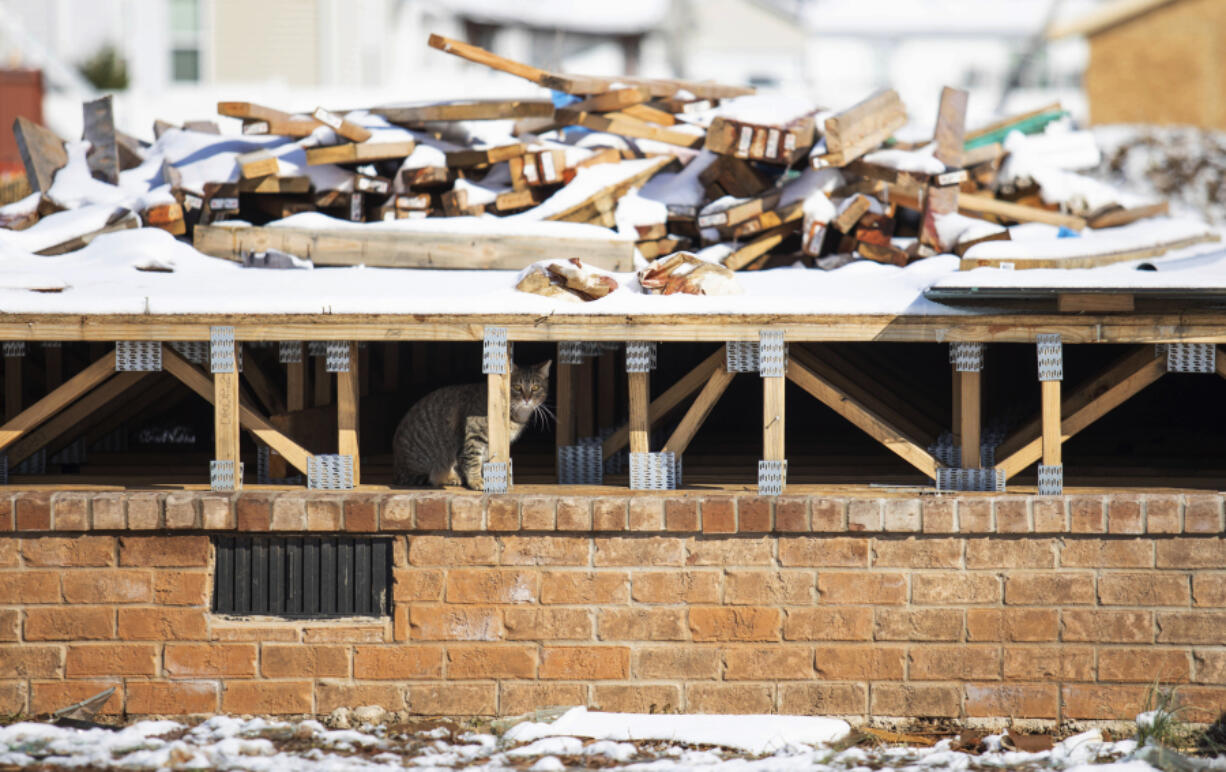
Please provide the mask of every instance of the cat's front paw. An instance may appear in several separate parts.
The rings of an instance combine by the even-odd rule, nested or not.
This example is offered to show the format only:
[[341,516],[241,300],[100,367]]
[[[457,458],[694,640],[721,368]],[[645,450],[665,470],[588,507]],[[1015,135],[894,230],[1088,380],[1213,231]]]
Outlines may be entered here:
[[484,486],[483,479],[477,478],[474,480],[465,480],[465,487],[475,491],[484,491]]

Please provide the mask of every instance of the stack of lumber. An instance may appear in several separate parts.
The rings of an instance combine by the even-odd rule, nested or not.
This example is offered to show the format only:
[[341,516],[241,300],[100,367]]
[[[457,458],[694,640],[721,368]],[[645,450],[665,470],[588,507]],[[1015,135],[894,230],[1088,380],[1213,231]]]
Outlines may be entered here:
[[[1071,131],[1058,104],[967,132],[967,93],[947,87],[940,95],[939,116],[929,141],[904,143],[893,137],[910,119],[897,93],[885,89],[843,110],[828,110],[810,101],[753,94],[753,88],[681,80],[567,75],[529,66],[462,42],[431,35],[432,47],[552,90],[535,99],[463,100],[351,110],[316,108],[298,112],[247,102],[220,102],[218,114],[242,122],[237,134],[223,134],[215,120],[155,124],[152,143],[116,132],[109,97],[85,104],[85,142],[65,143],[42,127],[20,118],[14,127],[33,194],[0,210],[0,228],[33,231],[64,211],[107,205],[107,217],[59,218],[52,235],[25,240],[37,254],[57,254],[79,248],[101,233],[132,227],[161,228],[208,254],[253,265],[249,256],[275,249],[320,265],[452,268],[524,268],[546,254],[562,260],[577,256],[605,270],[624,270],[683,252],[734,271],[797,263],[828,269],[861,259],[900,266],[944,252],[963,255],[979,242],[1011,239],[1010,225],[1040,223],[1074,234],[1165,214],[1165,203],[1137,203],[1076,175],[1088,133]],[[588,226],[588,230],[549,229],[556,222]]]

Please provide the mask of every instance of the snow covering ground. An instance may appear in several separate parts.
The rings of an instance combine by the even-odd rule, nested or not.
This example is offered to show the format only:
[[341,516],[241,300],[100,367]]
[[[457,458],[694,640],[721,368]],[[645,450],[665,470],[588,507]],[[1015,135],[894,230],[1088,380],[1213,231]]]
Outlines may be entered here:
[[[781,770],[815,770],[819,772],[868,772],[885,768],[905,772],[988,770],[1056,770],[1071,772],[1154,772],[1134,740],[1107,742],[1097,729],[1069,737],[1044,752],[1006,751],[998,734],[982,738],[983,753],[973,754],[955,750],[951,738],[929,747],[836,747],[851,729],[841,720],[798,716],[694,716],[593,713],[574,707],[552,724],[520,723],[500,736],[443,724],[427,729],[364,724],[358,729],[329,729],[313,719],[299,722],[217,716],[192,727],[172,721],[142,721],[119,730],[63,728],[41,723],[19,723],[0,728],[0,768],[17,767],[149,770],[160,769],[204,769],[331,772],[388,769],[517,769],[542,772],[589,768],[674,772],[687,769],[752,771]],[[1226,758],[1197,763],[1208,769],[1226,769]]]

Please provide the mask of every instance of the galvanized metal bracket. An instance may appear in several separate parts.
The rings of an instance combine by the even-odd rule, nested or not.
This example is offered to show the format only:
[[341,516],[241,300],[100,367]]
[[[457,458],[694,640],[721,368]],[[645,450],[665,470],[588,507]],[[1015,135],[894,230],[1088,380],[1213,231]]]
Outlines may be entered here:
[[486,374],[507,374],[510,368],[507,340],[507,331],[505,327],[486,326],[484,329],[483,342],[482,372]]
[[1005,476],[1001,471],[994,468],[973,469],[957,468],[937,468],[936,486],[938,491],[1005,492]]
[[308,488],[322,490],[348,490],[354,488],[353,457],[347,454],[318,454],[307,458]]
[[1063,465],[1040,465],[1038,467],[1038,495],[1060,495],[1063,491]]
[[1205,374],[1215,372],[1216,356],[1216,345],[1212,343],[1170,343],[1158,345],[1157,353],[1161,355],[1165,350],[1166,360],[1166,369],[1168,373],[1194,373]]
[[787,460],[758,460],[758,485],[759,495],[768,496],[775,496],[782,495],[786,483],[787,465]]
[[558,356],[560,365],[578,365],[582,364],[583,358],[587,355],[585,350],[586,344],[580,341],[563,341],[558,343]]
[[728,341],[726,345],[725,370],[730,373],[736,373],[755,372],[759,371],[759,341]]
[[157,341],[117,341],[115,353],[115,371],[120,372],[158,372],[163,369],[162,358],[162,344]]
[[558,478],[560,484],[579,485],[599,485],[603,483],[603,450],[600,438],[581,438],[576,445],[562,446],[557,449]]
[[40,343],[40,344],[43,349],[56,348],[62,348],[62,341],[44,341]]
[[633,452],[629,454],[629,476],[630,488],[634,490],[674,490],[680,485],[681,475],[681,461],[672,450],[661,452]]
[[235,341],[235,332],[233,326],[215,326],[210,328],[210,372],[215,373],[224,373],[235,372],[237,367],[237,361]]
[[784,340],[784,330],[778,329],[759,330],[759,372],[762,377],[783,377],[786,373],[787,350]]
[[327,349],[326,342],[322,341],[310,341],[308,344],[308,355],[311,357],[322,357],[326,356]]
[[5,341],[3,344],[3,356],[7,358],[25,357],[26,353],[26,345],[25,341]]
[[950,357],[955,370],[959,372],[977,372],[983,370],[984,343],[971,342],[955,342],[950,344]]
[[649,372],[657,366],[657,343],[653,341],[626,341],[625,369],[627,373],[642,372]]
[[504,462],[487,462],[483,464],[482,472],[483,482],[483,491],[487,493],[508,493],[512,484],[512,461]]
[[303,360],[303,345],[301,341],[280,341],[278,349],[278,361],[282,364],[301,363]]
[[205,341],[176,341],[168,343],[170,347],[188,361],[194,364],[203,365],[209,356],[210,343]]
[[257,453],[256,480],[257,484],[269,484],[270,480],[269,471],[271,450],[268,445],[257,444]]
[[346,341],[326,341],[325,370],[331,373],[345,373],[350,371],[350,343]]
[[1036,338],[1036,343],[1038,370],[1038,377],[1040,381],[1063,381],[1063,360],[1061,335],[1057,334],[1038,334]]
[[210,486],[213,491],[227,491],[236,490],[241,487],[243,472],[243,463],[230,460],[214,460],[210,461]]

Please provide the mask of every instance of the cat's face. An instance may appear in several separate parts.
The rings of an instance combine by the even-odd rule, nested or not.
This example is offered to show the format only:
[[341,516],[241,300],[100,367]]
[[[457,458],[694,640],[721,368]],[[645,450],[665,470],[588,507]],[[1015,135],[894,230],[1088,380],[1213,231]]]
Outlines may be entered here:
[[511,373],[510,392],[510,416],[515,423],[527,423],[531,416],[545,401],[548,391],[549,376],[552,359],[537,365],[524,367],[514,365]]

